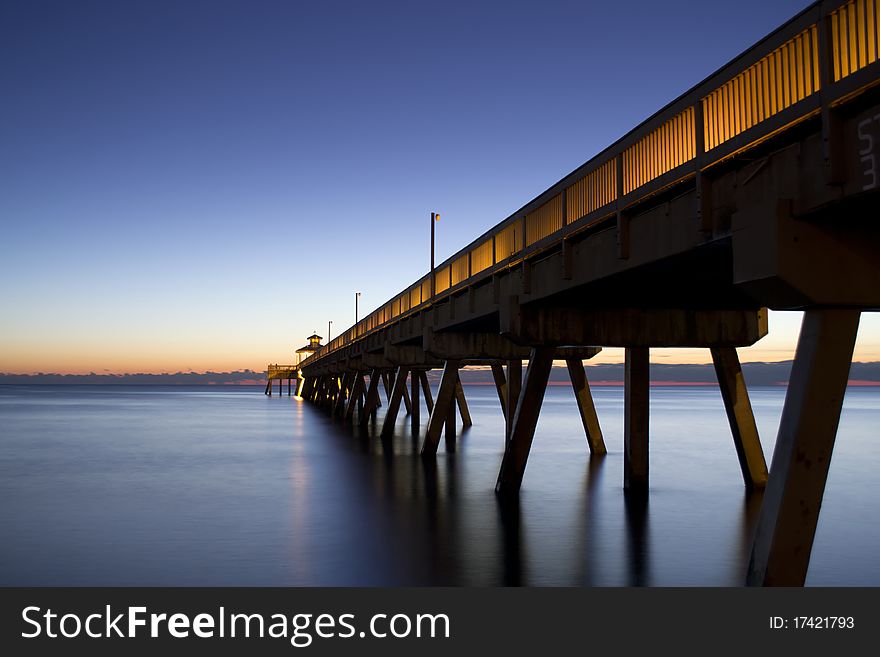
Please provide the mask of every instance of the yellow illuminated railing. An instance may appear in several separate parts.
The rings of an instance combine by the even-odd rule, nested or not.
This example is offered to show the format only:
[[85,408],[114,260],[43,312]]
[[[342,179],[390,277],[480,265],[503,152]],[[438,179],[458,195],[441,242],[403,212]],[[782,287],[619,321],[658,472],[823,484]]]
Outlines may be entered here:
[[493,239],[490,238],[475,248],[471,251],[471,275],[478,273],[490,267],[494,264],[494,260],[493,256],[494,252]]
[[[816,3],[737,59],[746,63],[729,65],[642,124],[638,128],[542,195],[542,202],[532,202],[435,268],[435,295],[446,294],[477,276],[483,276],[555,243],[546,239],[607,218],[625,205],[694,176],[701,167],[706,167],[815,112],[818,105],[801,102],[816,98],[822,84],[822,61],[828,61],[826,85],[833,85],[876,63],[880,56],[880,0],[829,1]],[[432,302],[430,273],[301,363],[300,367],[417,309]]]
[[559,194],[535,210],[525,215],[526,234],[526,246],[533,244],[539,240],[552,234],[561,229],[563,225],[562,206],[562,194]]
[[435,293],[440,293],[446,290],[450,287],[450,266],[448,265],[444,267],[438,268],[435,273]]
[[465,253],[454,260],[451,266],[451,285],[456,285],[469,278],[469,254]]
[[616,200],[616,173],[615,162],[611,160],[597,167],[568,187],[565,192],[567,201],[566,214],[566,223],[571,223],[603,207]]
[[294,372],[299,369],[300,365],[295,365],[291,364],[289,365],[270,364],[268,367],[268,374],[269,378],[276,374],[285,374],[289,373]]
[[507,259],[517,253],[522,249],[522,236],[520,223],[516,222],[507,226],[495,234],[495,259],[496,263]]
[[630,192],[671,170],[693,159],[696,153],[694,122],[694,112],[692,107],[688,107],[682,112],[664,123],[623,152],[624,193]]
[[832,47],[833,79],[837,81],[877,61],[880,50],[878,38],[880,34],[880,0],[856,0],[846,4],[830,14],[830,30]]
[[704,140],[706,151],[710,150],[776,114],[819,90],[820,81],[817,28],[815,24],[781,46],[735,77],[702,99]]

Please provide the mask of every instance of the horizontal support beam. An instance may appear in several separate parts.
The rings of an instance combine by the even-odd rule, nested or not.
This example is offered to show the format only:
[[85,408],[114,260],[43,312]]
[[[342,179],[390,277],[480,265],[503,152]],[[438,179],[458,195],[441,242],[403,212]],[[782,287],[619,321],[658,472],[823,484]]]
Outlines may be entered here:
[[423,345],[423,350],[435,358],[444,359],[480,359],[493,360],[528,359],[530,352],[529,347],[518,345],[507,338],[495,333],[451,332],[436,332],[429,328],[424,330]]
[[519,304],[514,296],[509,304],[502,304],[501,319],[501,332],[515,342],[537,346],[578,345],[596,345],[618,347],[730,347],[751,345],[767,334],[767,309],[747,310],[622,309],[591,309],[555,306],[533,307]]
[[444,364],[443,360],[431,356],[418,346],[397,346],[386,343],[384,354],[385,360],[395,366],[427,368],[442,368]]
[[[496,333],[474,332],[438,332],[429,328],[424,330],[423,348],[429,355],[441,359],[460,359],[466,364],[490,364],[494,362],[518,359],[525,360],[530,357],[530,347],[517,344],[506,337]],[[567,346],[557,348],[556,358],[571,358],[590,359],[602,350],[598,347]]]

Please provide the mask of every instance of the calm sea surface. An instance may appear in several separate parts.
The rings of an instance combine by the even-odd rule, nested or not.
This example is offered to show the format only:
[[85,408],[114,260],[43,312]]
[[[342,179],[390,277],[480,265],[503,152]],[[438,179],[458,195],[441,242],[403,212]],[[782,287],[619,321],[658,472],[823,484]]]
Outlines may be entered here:
[[[741,585],[760,497],[747,497],[717,388],[653,388],[651,395],[651,489],[646,501],[628,499],[622,487],[623,388],[598,387],[593,390],[609,454],[591,463],[570,387],[549,388],[517,507],[500,506],[493,491],[503,449],[503,421],[494,388],[466,386],[475,425],[460,435],[457,453],[445,454],[442,441],[435,467],[424,466],[402,412],[393,442],[383,446],[374,427],[364,433],[292,397],[264,397],[260,389],[96,386],[0,386],[0,585],[575,585]],[[808,577],[809,585],[880,585],[880,439],[880,389],[851,388],[847,394]],[[769,464],[782,406],[784,389],[759,388],[750,391]]]

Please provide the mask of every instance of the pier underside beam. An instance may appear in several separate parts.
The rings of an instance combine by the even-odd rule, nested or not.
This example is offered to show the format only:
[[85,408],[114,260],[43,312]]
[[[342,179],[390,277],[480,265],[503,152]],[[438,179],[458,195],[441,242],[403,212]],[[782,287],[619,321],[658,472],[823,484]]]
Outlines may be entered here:
[[735,348],[711,348],[711,353],[742,473],[745,485],[749,489],[765,488],[768,475],[766,463],[742,370]]
[[599,345],[615,347],[731,347],[751,345],[767,334],[767,309],[747,310],[626,309],[586,309],[582,307],[550,306],[534,308],[513,301],[500,307],[501,332],[512,340],[523,344],[548,346],[567,345]]
[[754,541],[747,579],[748,585],[802,586],[805,581],[852,358],[860,314],[857,310],[810,309],[805,311],[782,414],[768,480]]
[[625,349],[624,434],[624,486],[629,489],[643,489],[648,487],[649,456],[648,451],[649,429],[649,392],[650,388],[649,367],[649,350],[646,346]]
[[376,369],[383,372],[397,366],[397,364],[389,361],[380,353],[365,353],[361,358],[362,366],[364,370],[371,370]]
[[452,358],[460,360],[493,359],[492,360],[524,359],[529,357],[529,349],[514,343],[508,339],[496,333],[452,332],[436,332],[430,329],[426,329],[423,338],[423,350],[432,357],[445,360]]
[[[462,332],[443,332],[426,329],[423,335],[423,351],[433,357],[444,360],[453,358],[473,364],[512,360],[527,360],[530,356],[530,347],[517,344],[506,337],[496,333]],[[600,352],[602,348],[587,346],[566,346],[558,348],[557,357],[589,359]]]
[[436,454],[441,432],[451,409],[454,413],[454,404],[455,385],[458,380],[459,361],[451,359],[445,362],[436,400],[430,415],[427,429],[421,452],[422,456],[432,456]]
[[555,349],[546,347],[539,347],[532,349],[524,384],[518,399],[510,438],[507,442],[496,486],[496,492],[505,495],[518,493],[523,477],[552,365]]
[[389,344],[384,347],[384,359],[388,364],[389,367],[396,367],[402,365],[409,367],[432,368],[436,368],[443,367],[444,363],[443,359],[436,358],[425,352],[421,347],[409,345],[405,346],[391,345]]
[[406,386],[408,370],[405,366],[399,367],[395,376],[381,433],[382,438],[390,437],[393,433],[397,416]]
[[592,455],[600,456],[607,453],[594,403],[584,367],[581,359],[567,358],[566,362],[589,448]]

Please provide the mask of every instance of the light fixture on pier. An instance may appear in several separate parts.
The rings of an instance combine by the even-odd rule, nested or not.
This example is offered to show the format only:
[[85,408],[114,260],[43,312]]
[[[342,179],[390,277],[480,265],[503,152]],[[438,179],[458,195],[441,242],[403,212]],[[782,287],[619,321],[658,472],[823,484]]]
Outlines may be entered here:
[[434,227],[435,222],[440,220],[440,213],[431,212],[431,266],[430,270],[431,278],[431,295],[434,296],[435,292],[435,225]]

